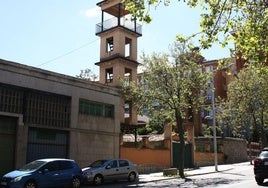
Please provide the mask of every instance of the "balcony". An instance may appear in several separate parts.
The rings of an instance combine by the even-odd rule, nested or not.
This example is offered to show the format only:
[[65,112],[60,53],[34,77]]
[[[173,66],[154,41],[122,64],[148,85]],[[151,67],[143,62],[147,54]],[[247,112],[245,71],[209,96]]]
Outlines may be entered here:
[[120,17],[122,18],[113,17],[115,18],[112,18],[103,22],[96,24],[96,35],[98,35],[98,34],[106,31],[120,26],[131,31],[136,33],[137,34],[141,36],[142,34],[142,25],[135,23],[135,21],[131,21],[130,19],[126,19],[125,17]]

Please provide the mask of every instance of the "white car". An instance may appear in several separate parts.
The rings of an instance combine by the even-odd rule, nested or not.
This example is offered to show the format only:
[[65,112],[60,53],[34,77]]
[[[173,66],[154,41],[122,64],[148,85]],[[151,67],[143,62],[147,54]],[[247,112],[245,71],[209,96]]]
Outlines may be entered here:
[[135,181],[138,178],[138,174],[137,165],[125,159],[109,159],[105,160],[98,160],[94,162],[87,167],[82,169],[83,175],[84,183],[92,183],[96,185],[100,185],[101,184],[105,181],[120,180],[127,180],[131,182]]

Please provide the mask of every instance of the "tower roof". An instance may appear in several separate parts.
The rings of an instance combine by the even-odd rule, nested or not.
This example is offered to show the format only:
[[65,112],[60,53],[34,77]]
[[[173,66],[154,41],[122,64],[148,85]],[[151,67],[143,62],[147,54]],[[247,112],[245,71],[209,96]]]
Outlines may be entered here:
[[[121,17],[126,15],[129,14],[129,10],[128,12],[125,8],[125,6],[122,6],[123,5],[125,5],[120,1],[122,0],[104,0],[98,3],[97,4],[97,5],[102,8],[100,9],[107,13],[116,17]],[[118,6],[120,3],[121,5],[121,6]]]

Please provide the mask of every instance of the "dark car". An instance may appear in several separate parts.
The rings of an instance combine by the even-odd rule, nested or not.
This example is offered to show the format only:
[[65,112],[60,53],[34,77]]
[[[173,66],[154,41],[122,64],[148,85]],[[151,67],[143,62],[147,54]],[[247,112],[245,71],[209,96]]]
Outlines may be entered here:
[[103,181],[120,180],[127,180],[131,182],[136,180],[138,176],[138,172],[136,164],[133,163],[128,160],[122,159],[106,159],[104,160],[98,160],[94,162],[87,167],[82,169],[83,173],[84,181],[84,183],[92,183],[96,185],[99,185],[103,183]]
[[254,169],[255,179],[258,185],[259,183],[259,185],[263,184],[264,179],[268,178],[268,149],[266,148],[263,150],[262,150],[258,157],[257,156],[254,160]]
[[42,159],[36,160],[27,164],[21,168],[6,174],[2,177],[0,184],[2,187],[11,188],[38,188],[59,187],[65,187],[65,186],[69,187],[76,188],[80,187],[80,184],[82,176],[82,172],[80,168],[74,160],[68,159],[59,159],[52,158],[48,159]]

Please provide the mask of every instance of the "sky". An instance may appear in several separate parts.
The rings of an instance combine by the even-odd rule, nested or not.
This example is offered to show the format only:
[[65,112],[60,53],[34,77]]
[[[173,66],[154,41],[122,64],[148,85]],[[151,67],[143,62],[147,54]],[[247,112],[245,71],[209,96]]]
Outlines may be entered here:
[[[99,75],[99,67],[94,64],[100,60],[100,38],[95,35],[95,25],[101,22],[101,9],[95,4],[102,0],[18,0],[2,0],[0,7],[0,59],[3,59],[71,76],[75,76],[79,74],[81,70],[88,68],[92,70],[95,74]],[[138,56],[143,52],[148,55],[154,52],[169,52],[169,46],[174,42],[176,35],[181,34],[188,36],[199,31],[200,10],[191,9],[181,2],[173,1],[172,5],[168,7],[161,5],[154,9],[152,7],[150,11],[153,17],[153,21],[149,24],[142,23],[142,36],[138,40]],[[202,51],[202,55],[208,60],[230,57],[229,49],[223,49],[216,45],[211,50]]]

